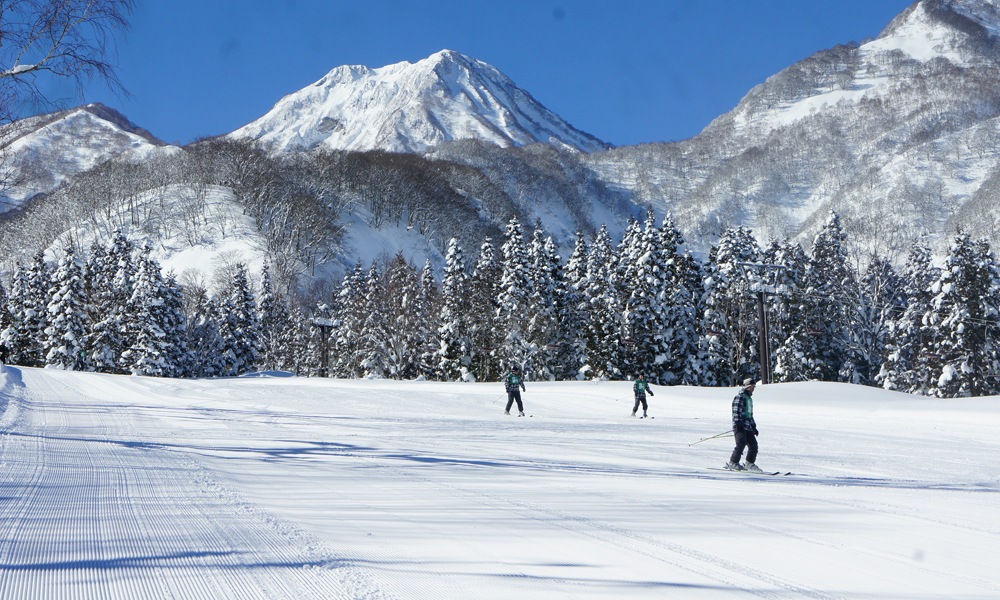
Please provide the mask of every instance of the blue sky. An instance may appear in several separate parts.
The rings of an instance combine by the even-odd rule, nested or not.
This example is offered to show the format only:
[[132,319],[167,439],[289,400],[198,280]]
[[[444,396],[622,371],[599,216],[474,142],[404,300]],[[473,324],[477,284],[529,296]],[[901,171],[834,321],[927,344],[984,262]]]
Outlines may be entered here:
[[325,0],[139,0],[130,31],[119,50],[120,78],[133,97],[120,99],[101,87],[88,91],[86,101],[101,101],[122,111],[134,122],[169,142],[187,143],[200,136],[225,134],[265,114],[281,97],[315,82],[331,69],[344,64],[362,64],[374,68],[406,60],[414,62],[447,47],[492,64],[574,126],[616,145],[685,139],[697,134],[715,117],[733,108],[744,94],[767,77],[819,50],[875,35],[912,0],[709,0],[705,1],[549,0],[448,0],[429,2],[398,0],[339,1]]

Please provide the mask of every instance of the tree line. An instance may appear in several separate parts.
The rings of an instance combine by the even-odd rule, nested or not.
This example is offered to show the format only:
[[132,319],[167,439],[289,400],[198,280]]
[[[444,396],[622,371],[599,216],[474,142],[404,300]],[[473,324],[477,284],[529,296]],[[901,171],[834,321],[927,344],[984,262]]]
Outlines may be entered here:
[[[669,216],[657,224],[651,212],[643,222],[632,220],[617,245],[603,227],[590,239],[579,233],[573,253],[564,262],[541,226],[528,235],[516,217],[509,222],[498,247],[488,238],[471,261],[457,238],[451,239],[441,280],[428,263],[418,270],[401,254],[351,269],[320,302],[309,305],[277,291],[265,266],[259,285],[252,285],[244,265],[235,264],[226,287],[215,295],[163,273],[147,248],[135,248],[120,231],[107,246],[94,242],[85,261],[67,247],[56,264],[48,264],[41,253],[14,271],[7,291],[0,292],[0,333],[13,364],[168,377],[235,376],[258,370],[284,370],[311,376],[326,371],[337,377],[492,381],[517,364],[529,380],[632,379],[640,374],[660,385],[732,386],[746,377],[760,377],[757,294],[764,290],[774,381],[840,381],[943,397],[1000,394],[1000,270],[988,243],[958,234],[948,254],[935,261],[929,249],[915,245],[901,274],[887,260],[871,255],[862,269],[850,261],[839,217],[833,213],[807,254],[800,245],[780,240],[761,248],[747,227],[729,228],[702,263],[684,248],[684,238]],[[329,364],[324,366],[315,317],[337,324],[328,340]]]

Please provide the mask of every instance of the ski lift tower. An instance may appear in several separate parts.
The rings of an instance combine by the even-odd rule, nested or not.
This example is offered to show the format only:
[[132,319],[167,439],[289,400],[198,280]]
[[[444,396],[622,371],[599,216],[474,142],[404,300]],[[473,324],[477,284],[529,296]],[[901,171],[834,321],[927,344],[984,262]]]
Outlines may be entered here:
[[328,377],[329,351],[328,339],[330,331],[340,326],[340,321],[326,318],[314,318],[311,323],[320,330],[320,336],[321,358],[319,372],[319,377]]
[[786,266],[760,263],[737,263],[748,285],[748,291],[755,294],[758,308],[758,328],[761,383],[766,384],[770,383],[771,369],[769,343],[769,328],[765,306],[765,295],[776,295],[784,292],[784,286],[777,285],[782,271]]

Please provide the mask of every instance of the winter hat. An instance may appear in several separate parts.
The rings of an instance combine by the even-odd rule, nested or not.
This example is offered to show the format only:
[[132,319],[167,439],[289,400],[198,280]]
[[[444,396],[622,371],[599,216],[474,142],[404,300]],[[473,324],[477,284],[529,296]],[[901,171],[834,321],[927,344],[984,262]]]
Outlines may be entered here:
[[743,382],[743,387],[749,387],[755,385],[756,385],[754,379],[752,378],[745,378]]
[[515,365],[511,368],[512,372],[519,372],[519,367]]

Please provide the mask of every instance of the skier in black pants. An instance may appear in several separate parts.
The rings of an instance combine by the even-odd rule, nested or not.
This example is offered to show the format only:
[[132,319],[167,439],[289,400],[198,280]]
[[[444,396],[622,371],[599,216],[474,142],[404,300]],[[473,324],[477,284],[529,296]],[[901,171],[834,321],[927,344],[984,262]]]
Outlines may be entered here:
[[508,395],[508,402],[505,409],[505,414],[509,416],[512,405],[516,400],[520,417],[525,415],[520,394],[521,389],[526,391],[520,371],[519,367],[515,365],[505,379],[505,388]]
[[640,402],[643,409],[643,418],[647,417],[647,411],[646,392],[651,396],[655,396],[645,379],[643,375],[639,375],[636,380],[633,386],[633,390],[635,397],[635,404],[631,416],[635,418]]
[[[758,448],[756,437],[759,433],[753,417],[753,407],[752,394],[756,386],[752,379],[746,379],[742,388],[733,400],[732,409],[733,429],[736,445],[730,459],[726,465],[727,469],[739,471],[745,470],[756,473],[763,472],[755,464]],[[748,448],[745,466],[739,464],[744,448]]]

